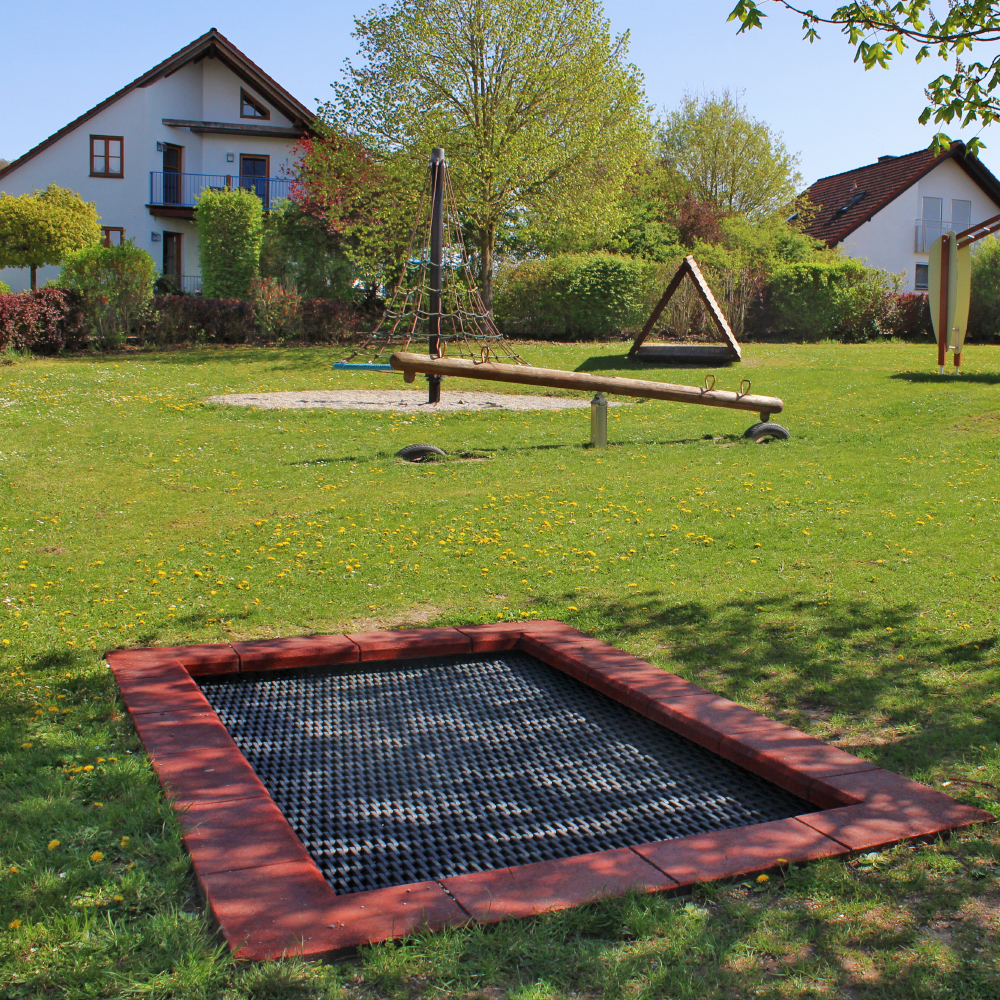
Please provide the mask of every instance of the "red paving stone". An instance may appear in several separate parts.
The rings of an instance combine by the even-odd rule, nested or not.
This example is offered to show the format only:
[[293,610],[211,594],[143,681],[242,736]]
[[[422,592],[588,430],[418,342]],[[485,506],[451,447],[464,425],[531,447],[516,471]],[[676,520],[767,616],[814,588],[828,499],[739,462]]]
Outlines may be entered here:
[[789,727],[783,726],[769,731],[725,735],[716,751],[722,756],[804,799],[808,796],[813,779],[851,772],[876,769],[875,765]]
[[625,893],[633,889],[650,892],[676,888],[676,882],[626,848],[592,854],[446,878],[441,882],[468,913],[481,922],[493,922],[509,918],[530,916],[545,911],[562,909]]
[[452,628],[434,628],[415,629],[350,634],[346,636],[359,647],[361,661],[389,660],[432,655],[448,655],[472,652],[471,640],[459,630]]
[[147,713],[136,716],[133,721],[145,748],[151,756],[209,749],[236,749],[236,744],[213,710],[205,712],[187,710],[163,713]]
[[211,711],[211,707],[198,685],[183,666],[179,660],[172,660],[155,670],[120,667],[112,667],[120,692],[130,714],[134,717],[141,714],[178,710]]
[[237,749],[211,749],[151,756],[151,762],[168,796],[180,803],[191,801],[221,800],[269,796],[265,788],[247,761]]
[[[197,875],[226,938],[240,958],[271,959],[285,954],[332,955],[357,946],[477,919],[491,921],[570,906],[633,889],[657,892],[708,880],[753,874],[784,864],[879,847],[906,838],[930,836],[992,817],[726,700],[555,620],[284,639],[242,643],[113,651],[106,656],[163,787],[178,809]],[[525,651],[822,808],[796,818],[555,861],[443,879],[454,899],[435,881],[337,897],[189,676],[250,670],[298,668],[317,665],[511,649]]]
[[730,829],[637,846],[633,850],[683,887],[696,883],[755,874],[778,867],[786,862],[797,863],[845,853],[840,844],[795,818],[757,824],[753,827]]
[[788,729],[784,725],[726,699],[707,692],[703,695],[692,695],[659,699],[648,706],[644,712],[650,719],[714,752],[718,752],[723,740],[730,735]]
[[346,662],[357,662],[359,658],[359,646],[343,635],[326,635],[322,636],[281,638],[232,643],[232,647],[238,656],[241,671],[253,671],[300,668],[333,665]]
[[184,831],[184,841],[198,874],[203,875],[291,862],[312,863],[309,855],[278,808],[268,796],[248,799],[192,802],[177,814]]
[[145,669],[156,669],[169,662],[179,660],[192,676],[197,676],[237,672],[239,668],[239,659],[230,644],[206,644],[189,646],[161,647],[111,651],[105,654],[105,658],[111,665]]
[[882,769],[826,778],[823,782],[838,790],[847,797],[858,800],[858,804],[807,814],[800,817],[802,821],[852,850],[871,850],[908,838],[932,836],[945,831],[994,820],[990,813],[957,802],[953,799],[928,787]]
[[435,881],[337,897],[314,864],[298,862],[203,876],[199,880],[227,941],[240,959],[263,960],[294,954],[311,957],[335,954],[367,941],[373,943],[401,937],[422,930],[438,930],[446,926],[467,923],[469,918]]

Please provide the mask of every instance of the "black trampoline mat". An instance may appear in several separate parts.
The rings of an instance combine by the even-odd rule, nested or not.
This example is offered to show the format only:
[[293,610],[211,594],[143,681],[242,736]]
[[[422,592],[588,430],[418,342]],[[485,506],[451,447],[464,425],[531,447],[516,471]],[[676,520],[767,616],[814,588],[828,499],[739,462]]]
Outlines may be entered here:
[[812,810],[804,802],[528,655],[511,652],[241,675],[223,680],[200,679],[205,696],[334,890],[343,894],[597,852],[786,818]]

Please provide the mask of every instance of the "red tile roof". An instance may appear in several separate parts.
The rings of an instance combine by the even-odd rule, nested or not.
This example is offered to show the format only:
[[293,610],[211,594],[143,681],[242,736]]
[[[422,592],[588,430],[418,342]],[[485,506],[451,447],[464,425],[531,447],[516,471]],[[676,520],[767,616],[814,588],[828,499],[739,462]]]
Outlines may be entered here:
[[805,193],[819,210],[812,222],[805,228],[805,232],[832,247],[841,242],[856,229],[946,159],[954,159],[995,203],[1000,204],[1000,182],[977,158],[967,154],[964,142],[954,142],[949,149],[935,156],[928,148],[899,156],[883,156],[875,163],[817,180]]

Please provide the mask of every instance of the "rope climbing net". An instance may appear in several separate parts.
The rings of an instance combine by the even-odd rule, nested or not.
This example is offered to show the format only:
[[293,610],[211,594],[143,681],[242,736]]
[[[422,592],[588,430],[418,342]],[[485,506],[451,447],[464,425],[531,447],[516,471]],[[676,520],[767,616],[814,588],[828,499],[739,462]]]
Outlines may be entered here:
[[483,302],[462,235],[459,211],[447,164],[441,151],[441,159],[432,161],[421,192],[405,259],[407,263],[388,300],[381,321],[372,333],[341,364],[346,365],[364,354],[374,364],[396,350],[406,350],[417,340],[426,341],[431,355],[470,358],[478,362],[501,361],[526,364],[510,347]]

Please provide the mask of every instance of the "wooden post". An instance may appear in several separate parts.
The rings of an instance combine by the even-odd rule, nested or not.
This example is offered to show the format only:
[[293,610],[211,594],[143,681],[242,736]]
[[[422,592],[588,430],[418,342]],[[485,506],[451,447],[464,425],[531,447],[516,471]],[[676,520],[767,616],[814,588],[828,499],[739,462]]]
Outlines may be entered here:
[[941,243],[941,260],[938,338],[938,361],[940,373],[943,374],[946,361],[947,342],[950,331],[948,322],[949,314],[949,282],[950,244],[949,234],[944,234]]

